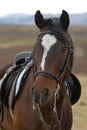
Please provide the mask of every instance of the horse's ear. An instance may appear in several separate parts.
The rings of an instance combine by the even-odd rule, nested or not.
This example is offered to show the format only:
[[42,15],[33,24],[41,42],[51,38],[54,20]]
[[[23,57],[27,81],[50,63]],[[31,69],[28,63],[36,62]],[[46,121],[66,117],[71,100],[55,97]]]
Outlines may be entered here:
[[68,29],[70,21],[69,16],[69,14],[64,10],[62,10],[62,13],[60,17],[60,22],[63,29],[66,30]]
[[40,11],[38,10],[35,15],[35,23],[37,26],[37,27],[41,29],[42,28],[43,28],[45,21],[45,20],[42,15]]

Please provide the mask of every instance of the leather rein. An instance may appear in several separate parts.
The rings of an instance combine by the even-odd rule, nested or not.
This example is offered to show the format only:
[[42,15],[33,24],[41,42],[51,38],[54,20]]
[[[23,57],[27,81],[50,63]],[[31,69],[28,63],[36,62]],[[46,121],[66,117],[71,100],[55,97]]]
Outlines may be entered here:
[[[33,109],[36,113],[36,114],[40,121],[43,125],[43,126],[45,129],[46,130],[52,130],[57,127],[60,129],[58,130],[61,130],[61,125],[63,114],[63,103],[62,101],[61,115],[60,119],[59,119],[57,111],[56,102],[58,98],[59,100],[59,92],[61,88],[61,84],[63,81],[64,81],[64,83],[67,88],[67,84],[66,81],[65,81],[64,80],[64,76],[66,69],[68,66],[69,61],[72,53],[73,53],[73,49],[72,49],[71,45],[68,44],[68,51],[65,63],[63,67],[63,69],[59,77],[57,77],[53,74],[50,72],[41,70],[34,73],[35,78],[40,75],[41,76],[45,76],[52,79],[56,80],[57,84],[54,94],[52,98],[53,99],[51,103],[50,101],[51,106],[50,104],[51,110],[51,120],[50,124],[47,124],[44,119],[42,114],[41,111],[39,104],[35,102],[34,97],[33,100]],[[54,34],[50,31],[42,31],[44,32],[40,32],[39,35],[48,34],[46,33],[50,34]],[[66,96],[66,91],[65,94]],[[55,120],[56,122],[53,121]]]

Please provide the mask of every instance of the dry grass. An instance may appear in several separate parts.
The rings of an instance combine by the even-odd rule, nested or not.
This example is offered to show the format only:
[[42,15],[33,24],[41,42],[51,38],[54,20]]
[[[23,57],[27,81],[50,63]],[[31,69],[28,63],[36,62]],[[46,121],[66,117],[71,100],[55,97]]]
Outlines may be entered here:
[[81,83],[82,87],[82,94],[80,99],[79,102],[72,107],[73,111],[73,126],[72,130],[87,130],[87,75],[78,75],[78,77]]

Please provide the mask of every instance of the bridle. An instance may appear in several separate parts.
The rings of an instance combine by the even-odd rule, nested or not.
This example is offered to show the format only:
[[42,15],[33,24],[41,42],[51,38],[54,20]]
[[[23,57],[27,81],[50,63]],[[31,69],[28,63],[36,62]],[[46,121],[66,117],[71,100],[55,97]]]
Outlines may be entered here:
[[[72,49],[71,45],[68,44],[68,51],[67,55],[66,60],[61,73],[59,77],[56,77],[55,75],[50,72],[41,70],[40,71],[36,71],[34,74],[35,78],[38,76],[44,76],[49,78],[52,79],[56,80],[57,84],[56,89],[54,93],[53,98],[55,100],[52,100],[51,105],[51,121],[52,123],[49,125],[45,122],[42,114],[40,108],[39,104],[35,103],[34,98],[33,101],[33,109],[36,113],[40,121],[43,125],[43,126],[46,130],[50,130],[54,128],[54,127],[58,127],[59,129],[60,130],[61,130],[61,125],[63,113],[63,108],[62,106],[61,113],[61,119],[58,118],[57,110],[56,105],[56,101],[58,96],[59,98],[59,91],[61,88],[61,83],[64,82],[65,84],[66,88],[67,86],[66,80],[65,82],[64,80],[64,76],[66,69],[68,66],[69,61],[72,53],[73,53],[73,47]],[[45,34],[54,34],[50,31],[44,31],[42,32],[41,33],[40,31],[39,36]],[[52,122],[53,118],[54,119],[56,120],[56,124],[54,125],[53,123],[55,122]]]

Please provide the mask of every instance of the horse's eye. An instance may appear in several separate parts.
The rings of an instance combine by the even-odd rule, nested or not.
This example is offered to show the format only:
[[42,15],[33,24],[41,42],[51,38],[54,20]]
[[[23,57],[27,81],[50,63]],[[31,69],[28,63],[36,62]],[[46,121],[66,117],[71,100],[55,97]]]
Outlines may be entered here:
[[65,47],[61,50],[65,53],[67,49],[67,47]]

